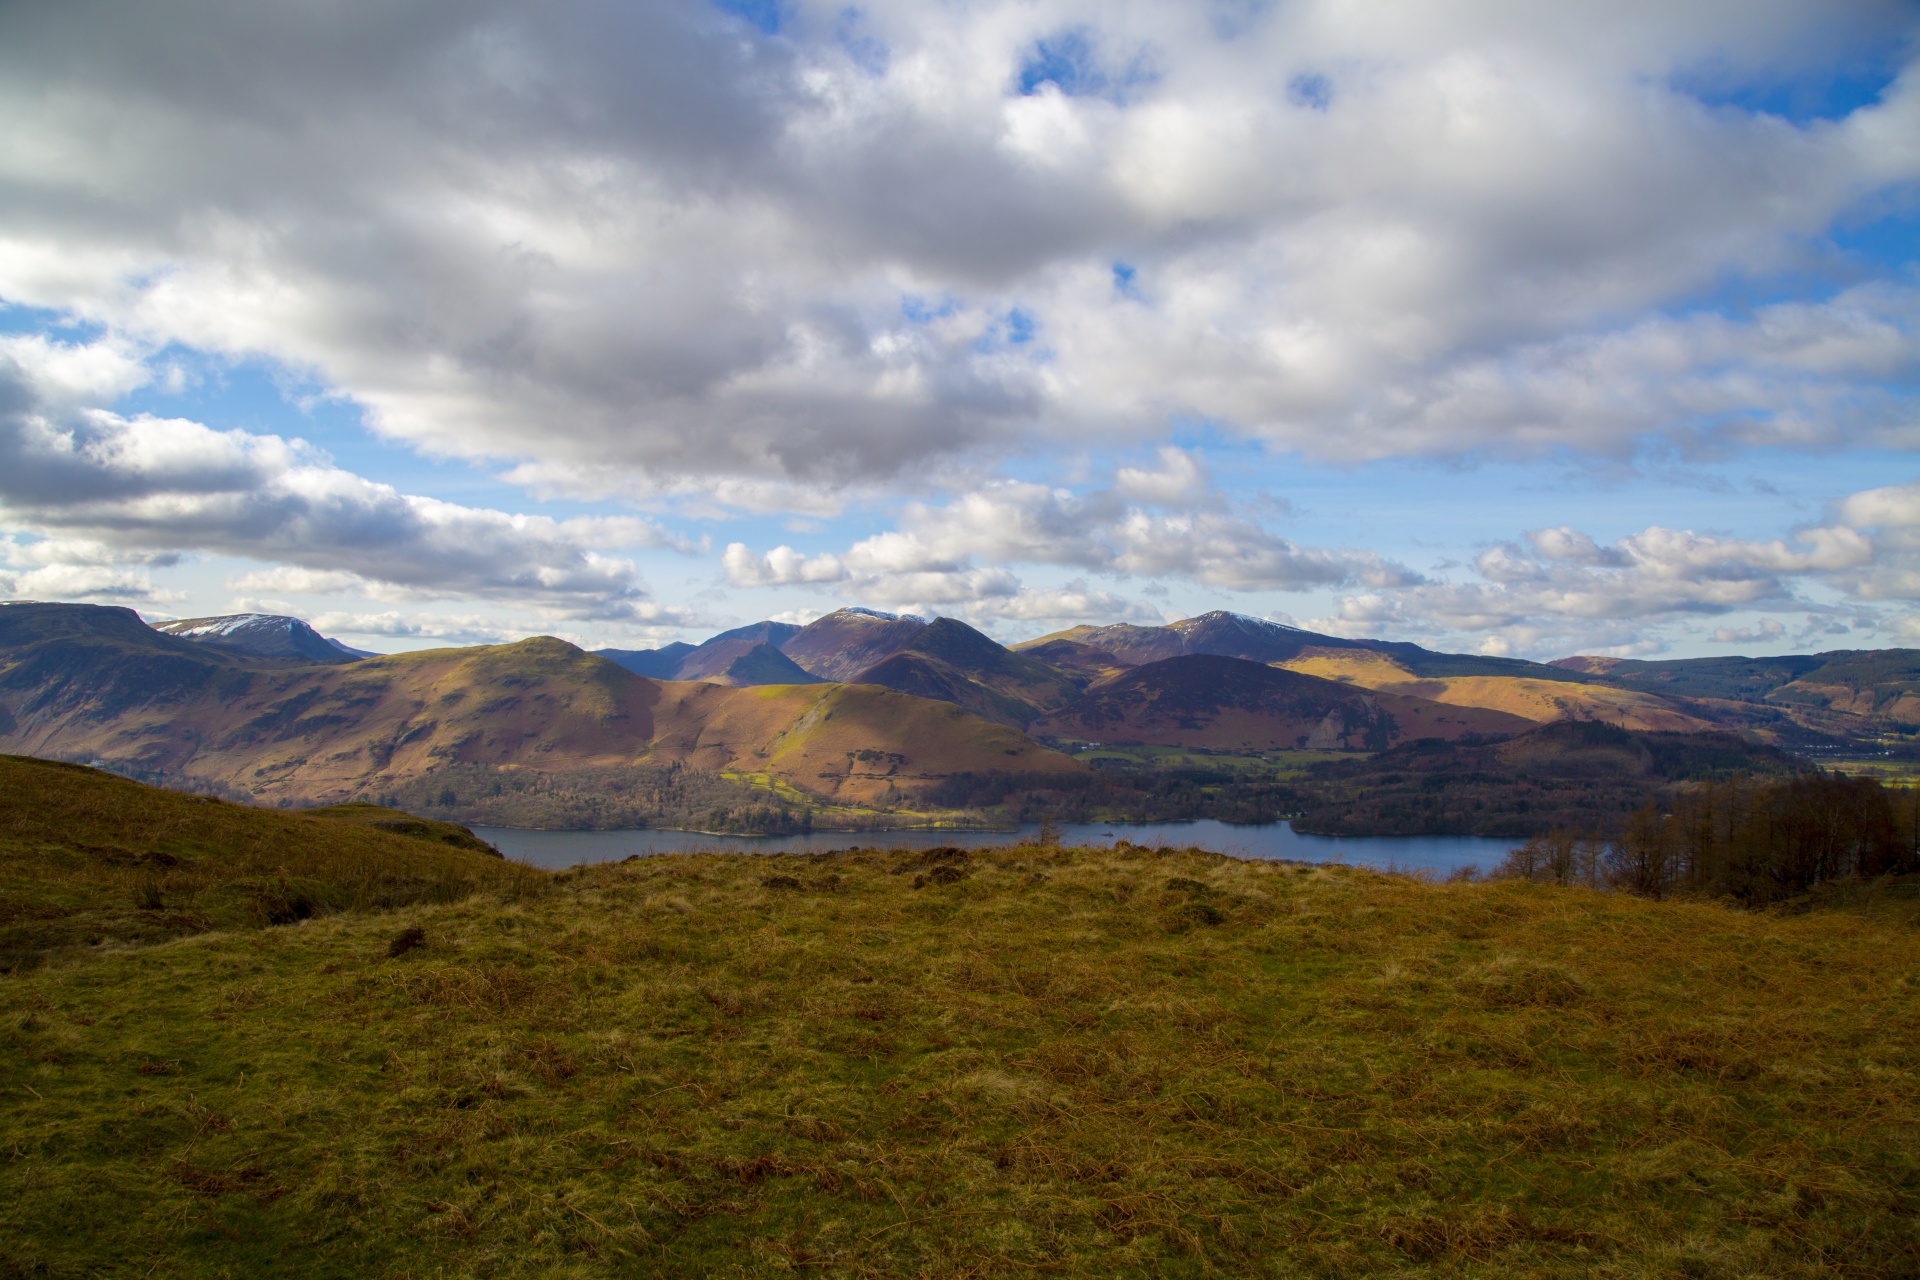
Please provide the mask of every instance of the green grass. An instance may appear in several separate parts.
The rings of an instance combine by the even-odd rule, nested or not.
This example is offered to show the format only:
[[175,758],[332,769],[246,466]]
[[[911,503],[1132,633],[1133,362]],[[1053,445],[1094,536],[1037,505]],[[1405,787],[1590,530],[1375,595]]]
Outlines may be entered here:
[[1278,778],[1304,776],[1311,765],[1331,761],[1348,761],[1367,758],[1368,753],[1351,751],[1277,750],[1246,755],[1179,747],[1147,746],[1103,746],[1071,752],[1078,759],[1091,763],[1099,762],[1122,763],[1144,768],[1216,770]]
[[1820,761],[1821,765],[1833,771],[1856,777],[1871,778],[1887,786],[1910,787],[1920,784],[1920,760],[1877,757],[1867,758],[1844,758]]
[[271,812],[147,786],[77,765],[0,755],[0,972],[34,967],[47,960],[216,930],[258,928],[313,916],[457,899],[481,889],[509,895],[534,889],[545,881],[529,869],[506,863],[464,828],[364,804],[301,813]]
[[[665,857],[563,873],[510,901],[491,893],[77,955],[0,984],[0,1276],[999,1276],[1901,1276],[1920,1271],[1919,937],[1913,901],[1890,892],[1788,918],[1511,883],[1440,885],[1346,869],[1243,863],[1195,852],[1016,848],[963,855],[862,850],[815,858]],[[390,956],[403,929],[421,929],[425,943]]]

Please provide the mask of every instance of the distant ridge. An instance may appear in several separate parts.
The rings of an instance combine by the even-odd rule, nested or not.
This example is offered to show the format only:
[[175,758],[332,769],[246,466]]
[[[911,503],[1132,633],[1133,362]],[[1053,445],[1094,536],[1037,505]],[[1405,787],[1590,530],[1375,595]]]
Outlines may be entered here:
[[155,629],[175,636],[267,659],[322,663],[342,663],[374,656],[321,635],[305,621],[290,616],[253,613],[178,620],[158,625]]
[[[193,785],[263,802],[330,803],[382,794],[449,770],[496,781],[521,770],[576,777],[641,766],[762,775],[824,802],[868,804],[954,773],[993,770],[1082,773],[1086,766],[958,707],[869,686],[813,682],[747,690],[709,682],[657,682],[548,636],[507,644],[411,652],[337,664],[271,665],[219,645],[185,639],[149,628],[129,609],[69,604],[0,606],[0,751],[101,763],[136,777]],[[779,665],[788,661],[762,643],[744,660]]]
[[768,643],[762,641],[734,657],[715,676],[705,677],[719,683],[737,687],[780,685],[810,685],[824,683],[820,678],[809,673]]
[[649,678],[663,680],[678,679],[677,673],[683,660],[696,649],[694,645],[676,641],[657,649],[641,650],[602,649],[593,651],[596,656],[604,658],[632,672]]
[[918,617],[897,615],[851,606],[835,611],[803,627],[779,645],[782,652],[804,669],[826,681],[853,681],[859,674],[907,647],[929,625]]
[[897,652],[852,677],[853,682],[881,685],[898,691],[955,703],[983,717],[1016,728],[1024,728],[1039,716],[1072,702],[1081,692],[1073,680],[1041,661],[1013,652],[961,621],[942,617],[927,625]]
[[1522,717],[1481,708],[1448,706],[1417,697],[1381,693],[1248,660],[1214,655],[1183,655],[1147,664],[1092,689],[1083,699],[1033,724],[1032,732],[1043,740],[1073,740],[1115,745],[1160,745],[1257,752],[1296,749],[1381,751],[1403,742],[1424,738],[1450,739],[1523,733],[1536,726]]
[[[697,646],[678,641],[654,650],[601,649],[594,653],[639,674],[662,680],[711,680],[734,685],[777,683],[812,683],[817,679],[790,662],[770,662],[763,656],[746,663],[741,661],[763,647],[778,657],[778,646],[801,629],[793,624],[765,621],[720,633]],[[764,673],[768,679],[753,678],[756,672]]]
[[1416,676],[1437,677],[1476,675],[1528,676],[1537,679],[1580,682],[1591,677],[1580,671],[1517,659],[1440,653],[1410,643],[1336,637],[1226,611],[1213,611],[1160,627],[1121,624],[1101,627],[1079,626],[1012,646],[1022,652],[1063,640],[1110,653],[1123,663],[1134,666],[1182,655],[1212,655],[1266,663],[1288,662],[1309,648],[1367,650],[1389,655]]

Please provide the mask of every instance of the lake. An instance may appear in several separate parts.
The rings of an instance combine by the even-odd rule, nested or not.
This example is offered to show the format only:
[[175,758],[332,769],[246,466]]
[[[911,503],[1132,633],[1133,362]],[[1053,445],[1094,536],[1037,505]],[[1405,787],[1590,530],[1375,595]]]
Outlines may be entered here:
[[[1104,847],[1122,839],[1143,846],[1197,847],[1241,858],[1363,865],[1384,870],[1429,870],[1442,875],[1467,865],[1485,872],[1497,866],[1518,840],[1469,837],[1333,837],[1298,835],[1285,823],[1244,826],[1201,820],[1152,824],[1061,824],[1063,845]],[[810,853],[853,847],[913,849],[945,845],[976,847],[1008,844],[1039,831],[1035,824],[1018,831],[817,832],[807,835],[758,837],[722,836],[662,830],[555,831],[478,827],[472,830],[512,859],[550,870],[629,857],[694,852]]]

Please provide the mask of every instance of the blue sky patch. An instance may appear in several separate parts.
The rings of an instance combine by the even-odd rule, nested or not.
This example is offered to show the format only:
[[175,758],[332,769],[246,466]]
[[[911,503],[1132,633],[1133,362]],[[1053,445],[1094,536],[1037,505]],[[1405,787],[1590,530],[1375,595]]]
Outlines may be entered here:
[[1300,106],[1323,112],[1329,109],[1333,94],[1332,82],[1324,75],[1317,73],[1304,73],[1293,77],[1288,86],[1288,99]]
[[1719,62],[1708,62],[1684,70],[1669,78],[1669,86],[1712,107],[1729,107],[1753,113],[1777,116],[1798,125],[1843,119],[1859,109],[1877,104],[1900,70],[1892,49],[1861,56],[1835,67],[1814,68],[1791,75],[1759,76],[1739,73]]
[[1093,96],[1104,92],[1108,86],[1108,79],[1095,64],[1092,45],[1088,31],[1084,27],[1064,31],[1036,42],[1020,69],[1018,82],[1021,95],[1035,95],[1045,84],[1052,84],[1069,96]]
[[715,7],[750,24],[764,34],[771,35],[778,33],[782,24],[781,6],[775,0],[709,0]]

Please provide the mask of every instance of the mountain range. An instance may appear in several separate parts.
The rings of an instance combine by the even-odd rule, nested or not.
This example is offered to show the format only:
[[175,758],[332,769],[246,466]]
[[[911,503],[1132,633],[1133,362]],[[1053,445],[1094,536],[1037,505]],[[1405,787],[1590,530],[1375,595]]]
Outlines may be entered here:
[[1086,766],[953,706],[872,686],[820,682],[735,689],[718,683],[652,680],[554,638],[318,663],[255,656],[227,642],[151,629],[129,609],[83,605],[16,603],[0,606],[0,747],[20,754],[98,762],[144,779],[190,784],[267,803],[314,804],[381,796],[427,775],[568,775],[635,767],[687,769],[756,779],[765,787],[814,798],[821,804],[875,804],[898,790],[961,771],[1076,772]]
[[[1088,740],[1097,721],[1114,733],[1113,697],[1145,698],[1171,706],[1186,699],[1197,678],[1182,660],[1223,657],[1370,691],[1408,700],[1393,717],[1436,728],[1439,736],[1517,730],[1513,720],[1450,717],[1421,703],[1495,713],[1537,725],[1573,719],[1654,732],[1741,731],[1792,747],[1843,750],[1920,728],[1920,650],[1845,651],[1769,659],[1739,657],[1656,661],[1575,656],[1550,663],[1430,650],[1412,643],[1338,637],[1218,610],[1163,626],[1080,626],[1006,647],[954,618],[930,620],[849,607],[803,626],[766,622],[717,635],[705,643],[639,651],[601,650],[603,656],[653,678],[752,684],[816,679],[877,685],[957,705],[1045,740]],[[1183,714],[1179,745],[1208,746],[1218,735],[1190,709]],[[1117,733],[1116,741],[1160,742],[1170,731],[1145,726]],[[1322,699],[1315,726],[1343,699],[1329,690],[1313,685]],[[1301,745],[1276,722],[1265,736],[1285,745]]]
[[695,644],[589,653],[555,638],[385,656],[358,654],[294,618],[254,614],[146,626],[130,609],[19,601],[0,606],[0,750],[105,764],[138,777],[290,806],[393,797],[456,808],[480,819],[527,824],[540,815],[571,825],[660,822],[787,822],[795,815],[903,812],[943,780],[991,774],[1067,777],[1086,771],[1075,749],[1176,747],[1244,756],[1291,750],[1379,752],[1426,739],[1467,744],[1523,736],[1569,720],[1672,735],[1736,729],[1751,741],[1840,752],[1896,738],[1920,723],[1920,651],[1902,650],[1660,662],[1581,657],[1545,664],[1330,636],[1219,611],[1162,627],[1078,627],[1008,648],[964,623],[845,608],[804,626],[764,621]]

